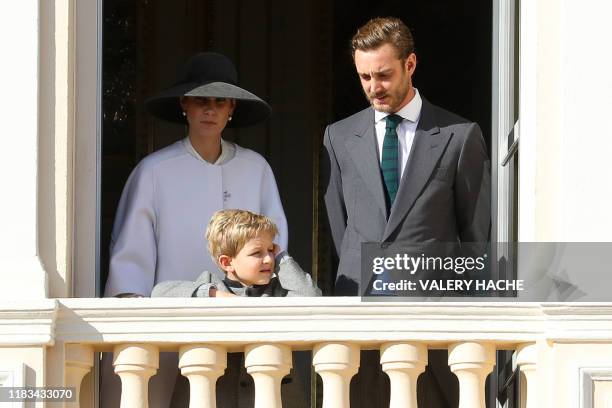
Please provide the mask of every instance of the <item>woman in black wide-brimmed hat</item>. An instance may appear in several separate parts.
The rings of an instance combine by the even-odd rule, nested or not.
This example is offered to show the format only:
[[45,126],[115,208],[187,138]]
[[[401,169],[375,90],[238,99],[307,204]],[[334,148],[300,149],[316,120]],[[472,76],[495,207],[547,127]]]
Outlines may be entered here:
[[245,209],[268,216],[276,223],[280,231],[277,243],[282,248],[287,248],[287,224],[273,174],[267,162],[259,154],[222,139],[224,127],[241,127],[257,123],[269,117],[270,107],[262,99],[238,86],[236,70],[230,60],[218,53],[198,53],[186,63],[177,81],[172,86],[146,101],[146,109],[155,116],[168,121],[187,125],[187,137],[148,156],[139,163],[126,183],[117,211],[112,236],[110,269],[104,296],[130,294],[149,296],[154,285],[158,282],[169,280],[194,280],[203,270],[218,271],[206,249],[204,234],[209,218],[216,210],[234,208]]

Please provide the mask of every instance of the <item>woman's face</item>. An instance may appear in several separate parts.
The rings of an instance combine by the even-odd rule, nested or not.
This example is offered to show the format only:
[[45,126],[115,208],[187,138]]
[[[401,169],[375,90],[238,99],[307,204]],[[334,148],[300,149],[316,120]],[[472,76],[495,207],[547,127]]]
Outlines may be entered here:
[[227,123],[228,119],[233,113],[236,104],[235,100],[227,98],[199,97],[186,96],[181,98],[180,103],[183,110],[185,112],[190,134],[206,136],[209,135],[220,135]]

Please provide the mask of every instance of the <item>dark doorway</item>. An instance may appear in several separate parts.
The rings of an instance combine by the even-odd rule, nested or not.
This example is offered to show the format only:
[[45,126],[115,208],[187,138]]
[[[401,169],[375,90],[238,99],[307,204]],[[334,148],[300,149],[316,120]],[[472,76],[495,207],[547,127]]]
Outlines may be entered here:
[[375,16],[395,15],[401,18],[411,27],[415,39],[418,61],[414,82],[423,96],[434,103],[479,123],[490,146],[491,113],[492,9],[491,0],[352,1],[346,0],[293,1],[265,0],[254,2],[238,0],[179,0],[172,2],[141,0],[104,0],[103,35],[103,149],[102,153],[101,288],[105,284],[108,266],[108,249],[114,214],[124,184],[133,167],[146,155],[185,136],[184,129],[155,119],[143,111],[144,99],[173,82],[178,67],[193,53],[204,50],[219,51],[229,56],[237,66],[241,84],[266,99],[273,106],[273,116],[267,123],[239,131],[224,131],[224,137],[261,154],[269,161],[275,174],[290,227],[290,252],[307,270],[310,266],[324,289],[331,288],[332,261],[321,202],[322,188],[318,182],[318,160],[324,126],[366,107],[366,103],[359,85],[348,49],[348,43],[356,28]]
[[[268,101],[274,110],[268,123],[239,131],[224,131],[224,137],[261,154],[268,160],[275,174],[290,229],[289,251],[306,270],[312,269],[325,293],[330,292],[334,267],[322,201],[323,186],[319,184],[318,168],[322,137],[325,125],[350,115],[367,106],[354,71],[348,43],[356,28],[375,16],[398,16],[410,26],[415,39],[418,63],[414,81],[421,94],[431,102],[479,123],[489,146],[491,139],[492,43],[492,0],[375,0],[301,0],[288,2],[279,0],[177,0],[172,2],[143,0],[103,0],[103,122],[101,247],[100,252],[101,288],[105,284],[108,267],[108,249],[114,215],[124,183],[137,162],[148,154],[184,137],[185,129],[158,121],[143,111],[144,99],[173,82],[178,67],[191,55],[202,50],[218,51],[230,57],[238,67],[240,83]],[[429,406],[448,406],[456,394],[440,400],[427,399]]]

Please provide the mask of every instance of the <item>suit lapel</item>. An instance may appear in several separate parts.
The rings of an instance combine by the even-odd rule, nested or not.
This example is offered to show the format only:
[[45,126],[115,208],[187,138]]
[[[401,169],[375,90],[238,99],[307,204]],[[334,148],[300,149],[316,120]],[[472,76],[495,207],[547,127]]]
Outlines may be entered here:
[[445,132],[441,132],[436,123],[432,106],[423,98],[421,114],[407,163],[403,173],[397,195],[392,207],[387,225],[382,240],[386,240],[399,225],[412,208],[416,200],[426,185],[442,154],[449,140],[452,135]]
[[362,116],[356,127],[355,136],[347,139],[345,143],[347,150],[350,154],[351,158],[361,177],[371,193],[384,218],[386,218],[386,212],[385,197],[376,146],[377,146],[374,127],[374,111],[371,109],[367,109]]

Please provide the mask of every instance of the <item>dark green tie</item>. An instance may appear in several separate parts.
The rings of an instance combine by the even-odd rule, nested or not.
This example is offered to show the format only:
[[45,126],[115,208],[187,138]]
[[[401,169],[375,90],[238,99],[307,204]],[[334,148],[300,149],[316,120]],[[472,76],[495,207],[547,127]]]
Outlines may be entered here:
[[383,144],[381,163],[381,168],[386,189],[387,197],[387,209],[390,210],[396,196],[398,188],[399,169],[398,156],[398,144],[397,125],[403,120],[399,115],[392,114],[385,117],[386,125],[386,129]]

